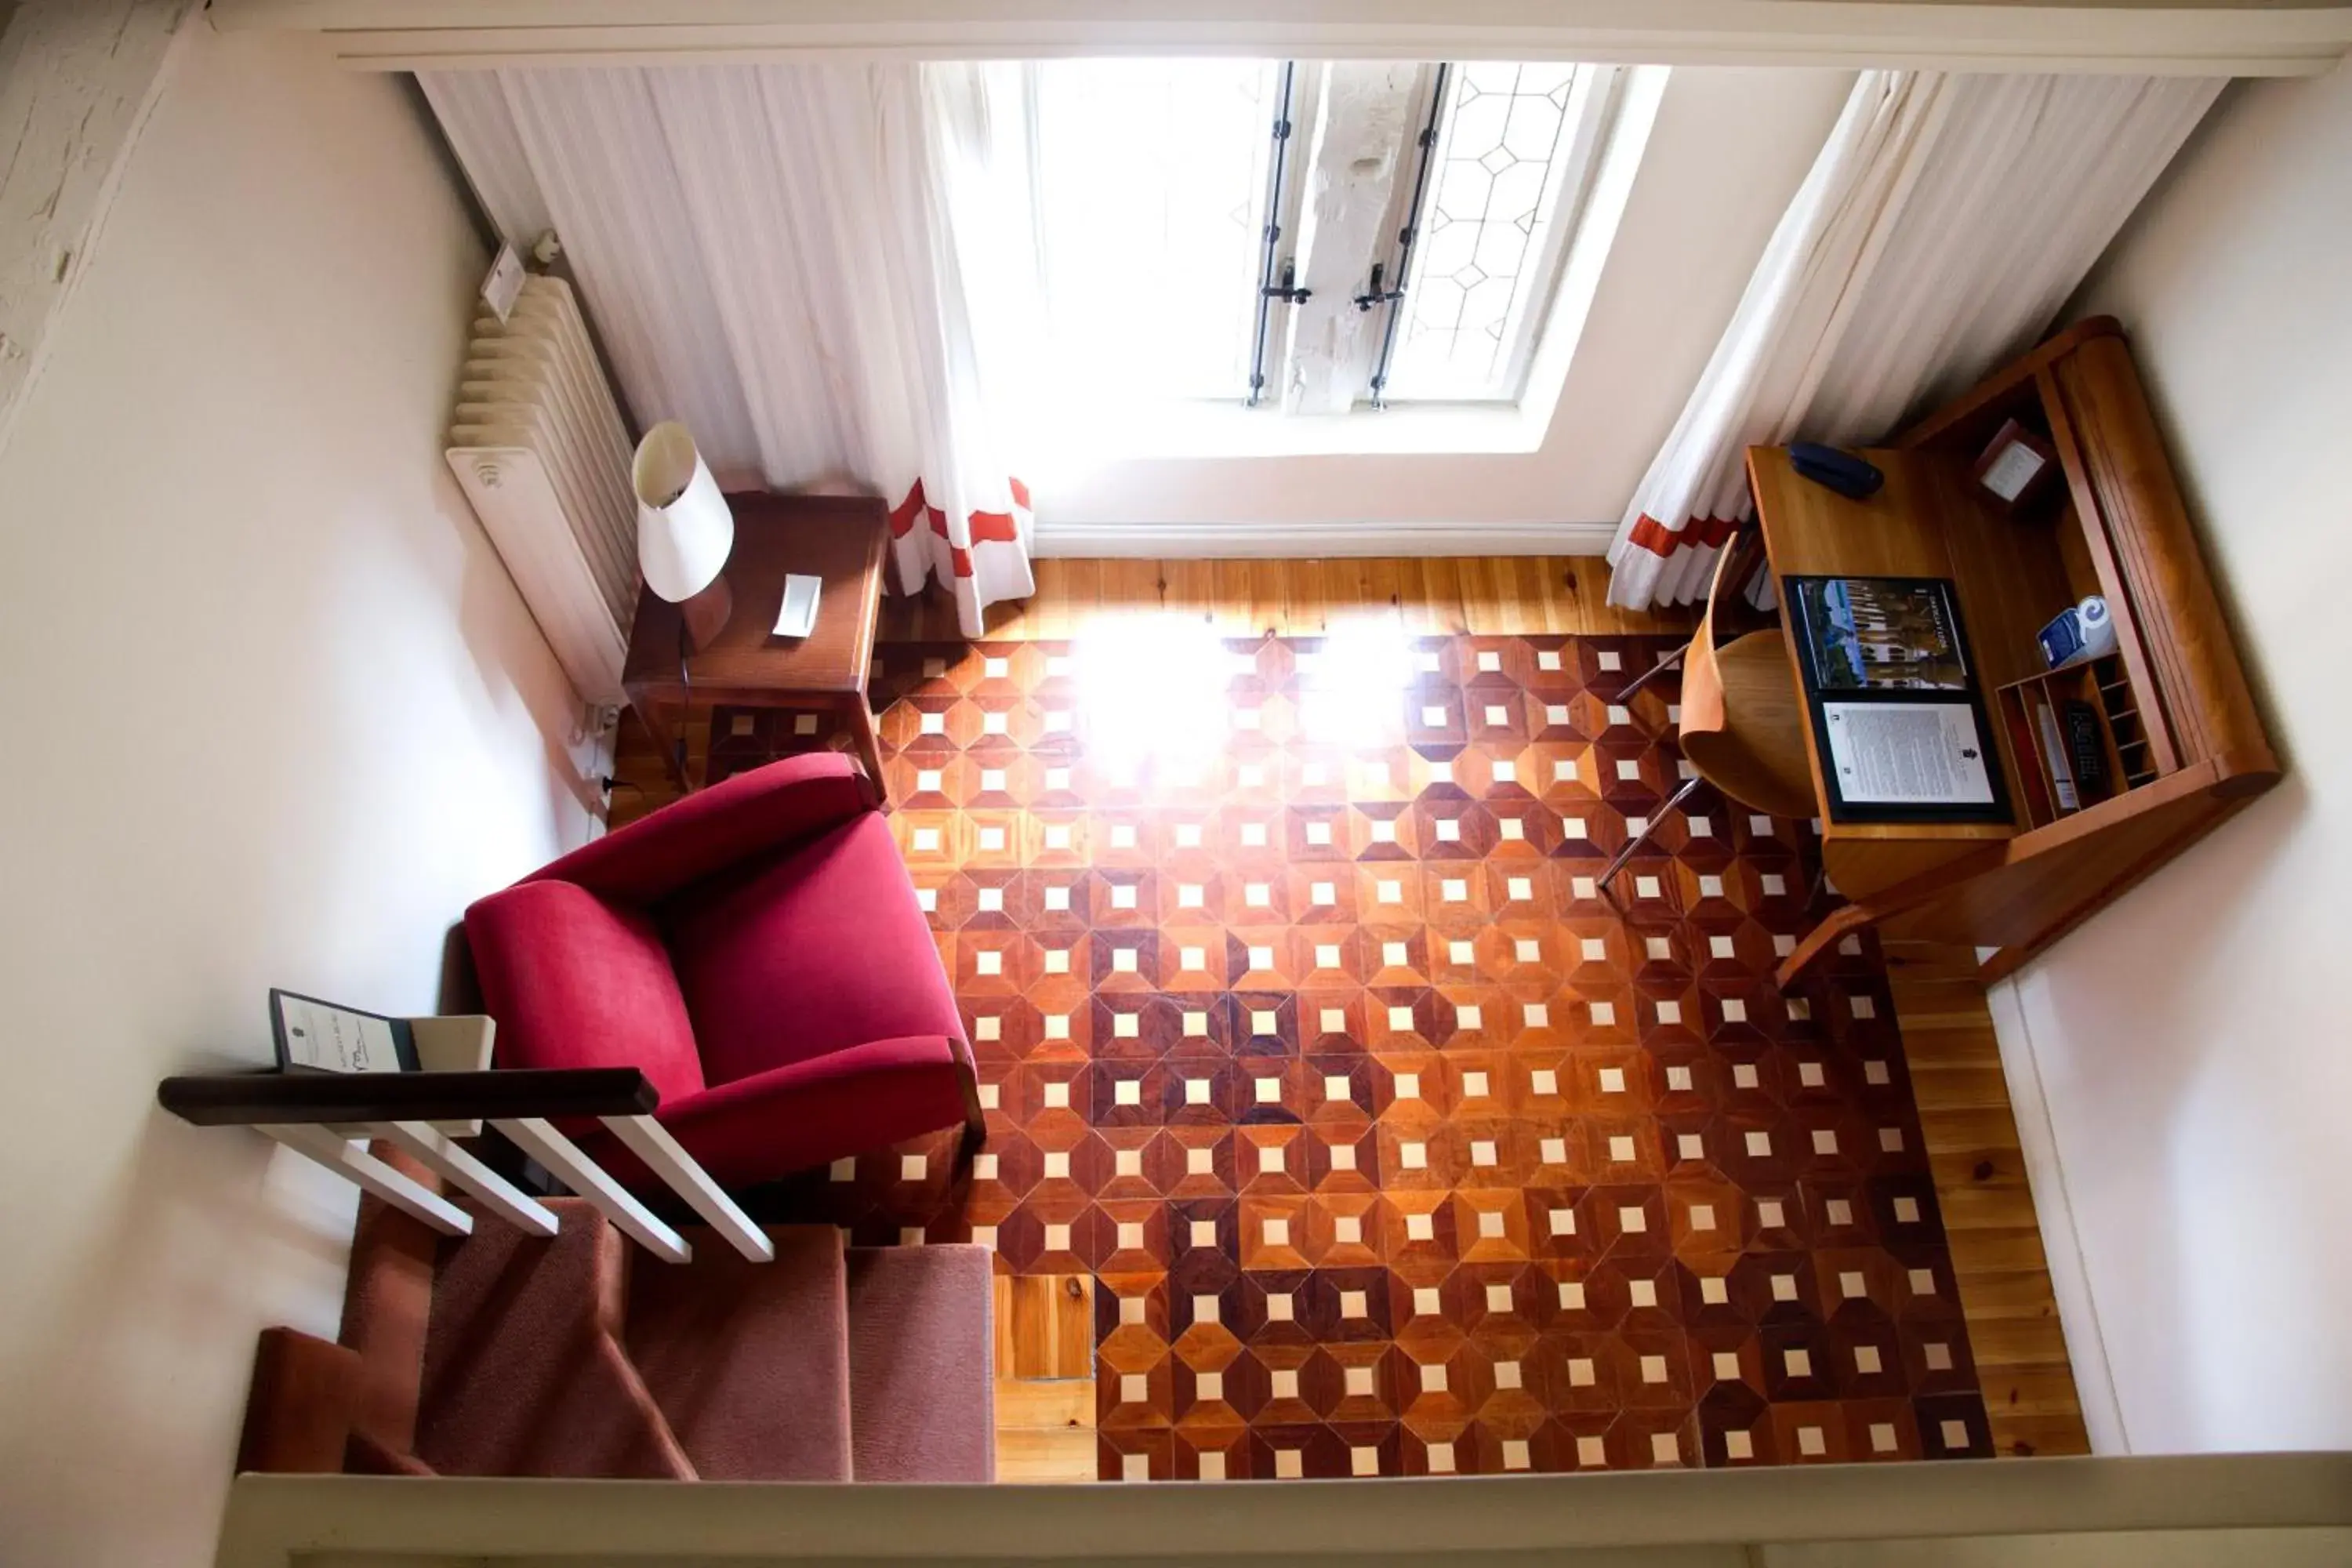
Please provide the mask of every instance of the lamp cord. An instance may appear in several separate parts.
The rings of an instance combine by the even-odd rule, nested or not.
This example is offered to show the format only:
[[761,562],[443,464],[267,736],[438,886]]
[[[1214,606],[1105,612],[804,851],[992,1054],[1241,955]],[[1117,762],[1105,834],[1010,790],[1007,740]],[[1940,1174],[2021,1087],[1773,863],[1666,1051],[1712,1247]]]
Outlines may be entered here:
[[688,792],[692,794],[693,786],[688,777],[688,741],[692,700],[692,680],[689,663],[691,651],[685,616],[681,608],[677,632],[679,673],[681,689],[684,693],[677,732],[673,741],[675,764],[678,775]]

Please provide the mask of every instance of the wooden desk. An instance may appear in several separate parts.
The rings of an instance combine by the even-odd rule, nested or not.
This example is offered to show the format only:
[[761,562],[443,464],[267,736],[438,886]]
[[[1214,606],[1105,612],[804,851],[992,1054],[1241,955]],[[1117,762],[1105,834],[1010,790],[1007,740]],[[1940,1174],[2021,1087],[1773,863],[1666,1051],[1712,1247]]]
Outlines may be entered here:
[[[2034,955],[2277,780],[2278,773],[2119,327],[2102,318],[2066,331],[1884,447],[1864,452],[1886,476],[1882,490],[1855,502],[1797,477],[1783,447],[1750,447],[1748,465],[1769,565],[1775,575],[1928,576],[1952,580],[1970,658],[2007,784],[2012,816],[2004,823],[1832,822],[1817,741],[1808,724],[1806,741],[1829,878],[1852,902],[1824,921],[1780,967],[1783,984],[1849,930],[1883,921],[1890,932],[2000,950],[1983,967],[1995,979]],[[2094,592],[2108,599],[2119,637],[2110,691],[2118,706],[2106,738],[2129,751],[2133,785],[2063,814],[2027,784],[2041,770],[2003,721],[2000,689],[2045,673],[2034,634],[2059,612]],[[1972,464],[2005,419],[2042,432],[2057,449],[2065,480],[2013,511],[1974,483]]]
[[[2062,580],[2050,582],[2049,563],[2021,561],[2019,529],[1997,510],[1977,505],[1968,474],[1918,453],[1869,448],[1862,453],[1886,475],[1885,487],[1866,500],[1851,500],[1796,475],[1783,448],[1755,448],[1749,464],[1769,562],[1777,580],[1790,575],[1905,576],[1951,579],[1979,684],[1985,692],[2042,668],[2033,636],[2057,608],[2074,602]],[[2018,823],[1839,823],[1830,820],[1818,738],[1810,721],[1804,730],[1829,877],[1846,897],[1862,899],[2014,835]],[[1802,689],[1802,672],[1790,638],[1790,668]]]
[[[682,663],[680,608],[641,589],[625,667],[624,688],[681,789],[692,787],[677,757],[673,715],[682,716],[688,702],[826,710],[844,712],[877,794],[887,800],[887,787],[866,686],[873,651],[888,535],[886,504],[876,499],[791,497],[748,494],[730,496],[737,536],[724,573],[733,599],[730,617],[720,634]],[[818,574],[824,582],[815,627],[806,638],[790,639],[772,636],[787,574]]]

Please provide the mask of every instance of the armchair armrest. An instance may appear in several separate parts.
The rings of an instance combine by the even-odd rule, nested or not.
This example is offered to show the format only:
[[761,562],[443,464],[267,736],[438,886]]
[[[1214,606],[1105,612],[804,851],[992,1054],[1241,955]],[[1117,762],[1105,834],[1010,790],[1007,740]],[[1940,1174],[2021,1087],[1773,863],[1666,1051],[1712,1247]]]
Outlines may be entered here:
[[643,906],[765,851],[823,831],[877,805],[872,787],[846,755],[828,752],[789,758],[730,778],[656,811],[556,860],[525,880],[571,882],[606,898]]
[[908,1037],[864,1044],[761,1072],[665,1103],[655,1115],[721,1184],[770,1179],[779,1171],[811,1167],[936,1130],[977,1123],[980,1113],[970,1048],[959,1038]]

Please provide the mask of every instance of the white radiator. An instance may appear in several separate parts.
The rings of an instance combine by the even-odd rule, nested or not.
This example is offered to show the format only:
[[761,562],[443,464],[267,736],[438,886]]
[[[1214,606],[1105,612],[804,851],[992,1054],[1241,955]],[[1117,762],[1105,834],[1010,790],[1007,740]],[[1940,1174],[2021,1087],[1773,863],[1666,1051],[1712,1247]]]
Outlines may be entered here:
[[621,676],[636,589],[635,510],[630,483],[631,445],[569,286],[557,278],[529,278],[507,322],[486,312],[475,323],[449,437],[448,461],[524,599],[579,694],[593,704],[622,703]]

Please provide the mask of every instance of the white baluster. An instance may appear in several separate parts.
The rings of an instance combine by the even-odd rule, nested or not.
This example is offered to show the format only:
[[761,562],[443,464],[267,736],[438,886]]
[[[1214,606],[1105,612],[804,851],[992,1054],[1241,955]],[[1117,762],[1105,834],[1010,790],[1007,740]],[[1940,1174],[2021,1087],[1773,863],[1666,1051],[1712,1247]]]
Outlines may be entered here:
[[601,1119],[605,1126],[689,1205],[743,1257],[754,1262],[772,1262],[775,1252],[770,1237],[730,1198],[657,1121],[650,1116],[608,1116]]
[[354,1183],[439,1232],[457,1236],[470,1235],[473,1226],[472,1216],[330,1128],[310,1123],[261,1124],[257,1130],[287,1147]]
[[681,1264],[691,1259],[691,1247],[679,1234],[655,1215],[548,1121],[539,1118],[495,1119],[492,1124],[568,1188],[597,1207],[614,1225],[666,1261]]
[[444,1178],[468,1192],[487,1207],[529,1234],[551,1238],[560,1227],[555,1215],[526,1193],[517,1188],[428,1122],[394,1122],[373,1125],[371,1131],[394,1142]]

